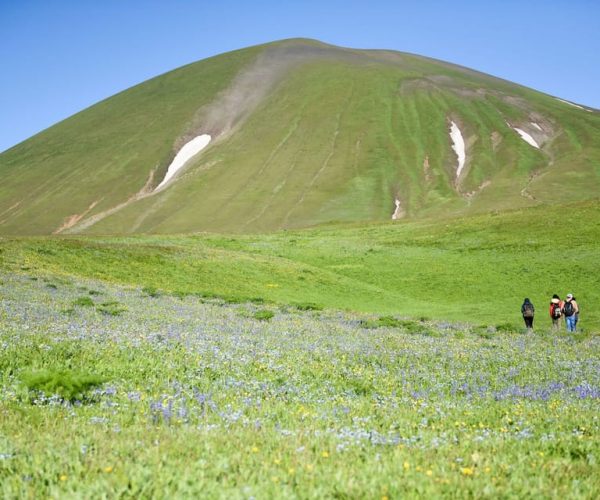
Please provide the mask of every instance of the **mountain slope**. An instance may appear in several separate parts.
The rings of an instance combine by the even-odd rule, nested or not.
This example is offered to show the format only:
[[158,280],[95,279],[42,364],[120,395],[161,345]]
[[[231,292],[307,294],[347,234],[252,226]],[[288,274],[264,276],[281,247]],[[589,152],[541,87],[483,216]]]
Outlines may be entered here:
[[[205,230],[225,232],[254,232],[306,226],[333,221],[360,221],[470,213],[596,198],[600,184],[600,114],[465,68],[404,53],[343,49],[308,40],[289,40],[228,53],[175,70],[101,102],[0,155],[0,232],[6,234],[83,233],[178,233]],[[168,164],[185,143],[200,134],[209,134],[213,140],[163,188],[154,191],[166,174]]]

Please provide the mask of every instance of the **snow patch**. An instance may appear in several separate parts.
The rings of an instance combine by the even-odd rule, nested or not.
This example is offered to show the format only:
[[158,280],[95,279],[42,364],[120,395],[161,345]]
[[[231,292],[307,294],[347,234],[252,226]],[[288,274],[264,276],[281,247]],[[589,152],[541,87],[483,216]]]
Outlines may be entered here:
[[184,145],[179,151],[171,163],[168,167],[166,175],[160,184],[156,187],[155,191],[156,191],[163,187],[187,162],[205,148],[211,142],[211,136],[207,134],[203,134],[196,137]]
[[540,147],[536,141],[535,141],[531,135],[521,129],[516,127],[512,127],[521,137],[523,140],[532,146],[538,149],[540,149]]
[[461,173],[464,166],[466,157],[465,150],[465,143],[461,132],[459,128],[455,122],[451,121],[450,137],[451,137],[453,143],[452,148],[457,155],[458,159],[458,163],[456,173],[456,179],[458,179]]
[[574,107],[591,112],[591,110],[584,108],[584,107],[566,100],[559,98],[554,98],[559,101],[567,104]]
[[543,130],[540,125],[534,122],[531,122],[531,125],[537,129],[537,130],[542,131],[543,131]]
[[395,210],[392,216],[392,220],[396,220],[403,216],[403,211],[401,205],[401,201],[397,199],[395,199]]

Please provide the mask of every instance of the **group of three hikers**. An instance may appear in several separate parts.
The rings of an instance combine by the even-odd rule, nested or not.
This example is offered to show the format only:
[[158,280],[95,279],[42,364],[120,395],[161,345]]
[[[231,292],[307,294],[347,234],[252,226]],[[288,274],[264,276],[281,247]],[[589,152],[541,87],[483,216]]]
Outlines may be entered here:
[[[567,294],[565,302],[556,294],[554,294],[551,300],[549,310],[553,328],[555,330],[559,330],[561,318],[564,316],[567,332],[576,332],[577,323],[579,318],[579,307],[573,294]],[[529,298],[525,298],[521,308],[521,312],[527,329],[532,331],[535,309]]]

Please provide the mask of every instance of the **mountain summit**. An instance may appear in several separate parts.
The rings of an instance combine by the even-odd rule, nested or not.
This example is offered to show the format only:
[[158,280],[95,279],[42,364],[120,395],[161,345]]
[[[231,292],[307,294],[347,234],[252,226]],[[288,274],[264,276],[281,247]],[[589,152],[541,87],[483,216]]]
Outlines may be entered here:
[[416,55],[384,50],[360,50],[337,47],[310,40],[294,39],[239,50],[196,62],[152,79],[105,100],[44,131],[0,155],[0,234],[95,234],[221,232],[261,232],[333,222],[399,220],[409,217],[460,216],[473,213],[597,198],[600,185],[600,113],[470,69]]

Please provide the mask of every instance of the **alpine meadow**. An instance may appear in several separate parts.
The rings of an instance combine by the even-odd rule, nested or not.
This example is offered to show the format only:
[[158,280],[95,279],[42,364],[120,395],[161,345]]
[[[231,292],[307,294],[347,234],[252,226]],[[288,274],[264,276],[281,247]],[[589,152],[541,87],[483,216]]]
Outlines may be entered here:
[[[0,154],[0,495],[6,498],[437,498],[597,498],[600,487],[600,199],[600,111],[463,67],[409,53],[342,48],[307,39],[289,39],[226,53],[176,69],[106,99]],[[566,332],[563,317],[553,330],[548,307],[554,294],[574,293],[581,312],[576,332]],[[524,328],[521,305],[527,296],[535,306],[534,330]]]

